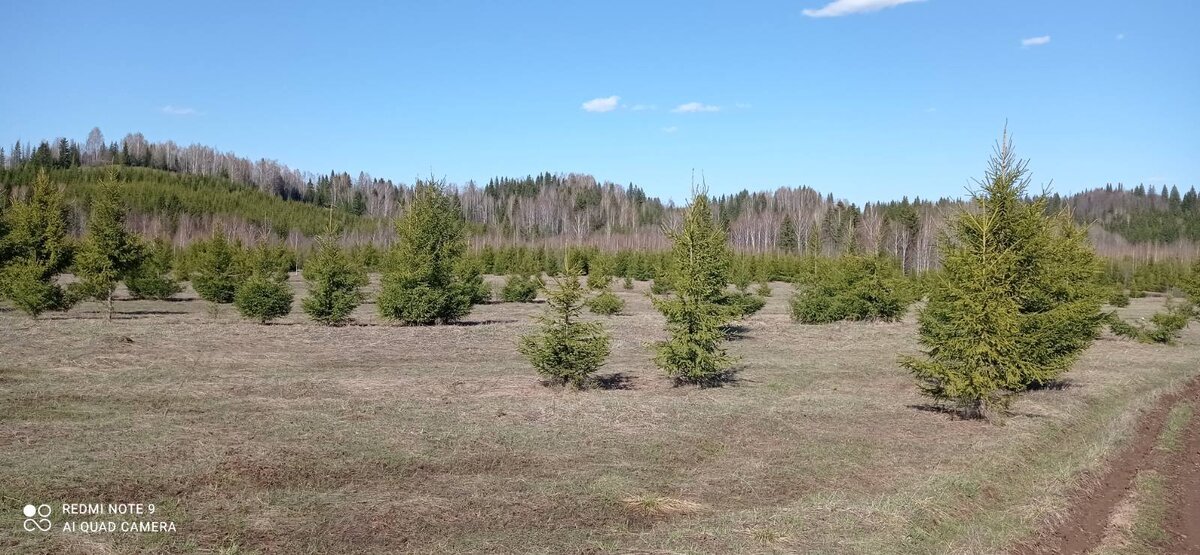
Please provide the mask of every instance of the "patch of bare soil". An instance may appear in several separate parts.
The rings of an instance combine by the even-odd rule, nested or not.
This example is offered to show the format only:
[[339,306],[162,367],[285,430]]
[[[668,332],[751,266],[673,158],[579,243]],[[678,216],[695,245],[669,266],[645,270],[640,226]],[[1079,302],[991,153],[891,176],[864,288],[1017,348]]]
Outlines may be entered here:
[[1113,515],[1130,493],[1139,471],[1151,469],[1162,471],[1167,479],[1165,488],[1168,493],[1169,509],[1164,521],[1165,530],[1171,539],[1168,549],[1170,553],[1200,554],[1200,414],[1194,416],[1186,427],[1184,448],[1171,452],[1154,448],[1173,406],[1183,400],[1200,401],[1200,378],[1195,378],[1179,391],[1165,395],[1139,422],[1132,443],[1108,465],[1103,473],[1090,482],[1098,485],[1076,495],[1062,519],[1033,543],[1020,546],[1014,551],[1022,555],[1087,553],[1100,545]]

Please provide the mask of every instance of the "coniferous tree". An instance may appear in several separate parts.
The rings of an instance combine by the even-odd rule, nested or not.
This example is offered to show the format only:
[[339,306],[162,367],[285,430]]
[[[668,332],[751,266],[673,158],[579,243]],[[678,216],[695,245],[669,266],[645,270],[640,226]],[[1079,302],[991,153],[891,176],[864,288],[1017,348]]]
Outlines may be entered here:
[[324,325],[339,326],[350,321],[352,311],[363,301],[363,295],[359,288],[367,284],[367,274],[361,267],[349,259],[329,232],[319,242],[316,253],[306,261],[303,270],[303,276],[308,285],[309,294],[302,302],[303,311],[315,321]]
[[727,336],[724,328],[733,318],[731,310],[722,303],[725,288],[729,281],[730,255],[724,230],[714,219],[706,194],[696,194],[686,211],[681,229],[666,231],[673,241],[669,279],[675,291],[672,296],[652,298],[653,304],[666,317],[669,339],[658,345],[655,362],[679,383],[713,384],[727,377],[732,363],[723,346]]
[[574,267],[570,267],[565,276],[554,278],[555,288],[547,291],[547,311],[540,319],[541,326],[538,331],[522,337],[519,346],[520,352],[527,357],[536,370],[551,383],[583,387],[588,377],[603,365],[610,351],[610,337],[599,323],[581,321],[580,317],[584,304],[584,289],[579,279],[579,271]]
[[182,289],[179,283],[171,277],[173,262],[173,254],[171,245],[160,239],[150,245],[137,268],[125,279],[125,283],[131,295],[138,298],[165,300],[180,292]]
[[280,270],[281,260],[279,247],[262,244],[251,250],[248,254],[247,265],[249,269],[248,277],[242,282],[237,284],[234,296],[234,305],[242,316],[263,324],[291,313],[294,296],[287,282],[288,273]]
[[4,241],[8,262],[0,270],[0,297],[9,299],[21,309],[34,317],[48,310],[67,310],[74,300],[56,282],[56,277],[70,265],[73,252],[67,235],[68,217],[61,190],[52,185],[46,169],[40,169],[37,174],[28,200],[13,203],[5,212],[8,231]]
[[780,228],[778,245],[780,250],[786,253],[792,253],[796,251],[798,247],[798,236],[796,226],[790,215],[785,215]]
[[213,304],[215,309],[221,304],[233,303],[239,284],[247,277],[246,269],[239,259],[241,249],[237,245],[231,244],[222,229],[217,228],[210,239],[197,246],[197,253],[190,278],[193,286],[199,296]]
[[974,197],[978,210],[962,212],[952,223],[952,238],[943,244],[943,270],[919,319],[920,342],[927,348],[925,357],[905,357],[901,363],[912,371],[924,393],[940,401],[953,401],[966,416],[977,416],[1006,409],[1015,394],[1031,386],[1051,381],[1067,370],[1075,358],[1093,340],[1104,317],[1098,312],[1103,293],[1097,282],[1097,267],[1084,234],[1062,215],[1047,217],[1043,200],[1028,203],[1022,199],[1028,183],[1026,163],[1016,158],[1006,132],[997,146],[981,189]]
[[475,258],[464,257],[457,266],[456,273],[457,285],[468,299],[471,305],[481,304],[490,300],[492,296],[492,289],[488,286],[483,277],[482,265]]
[[381,316],[407,324],[422,324],[449,323],[457,320],[470,311],[471,297],[458,282],[454,271],[465,251],[464,220],[456,198],[446,193],[440,183],[424,182],[417,184],[408,210],[397,222],[397,242],[392,252],[389,267],[384,275],[377,303]]
[[136,270],[142,262],[145,251],[138,237],[128,232],[124,226],[125,214],[119,195],[119,185],[111,172],[101,183],[94,199],[86,233],[75,257],[75,272],[80,281],[75,284],[80,297],[99,300],[105,302],[107,318],[111,320],[114,310],[113,295],[119,282],[127,280]]

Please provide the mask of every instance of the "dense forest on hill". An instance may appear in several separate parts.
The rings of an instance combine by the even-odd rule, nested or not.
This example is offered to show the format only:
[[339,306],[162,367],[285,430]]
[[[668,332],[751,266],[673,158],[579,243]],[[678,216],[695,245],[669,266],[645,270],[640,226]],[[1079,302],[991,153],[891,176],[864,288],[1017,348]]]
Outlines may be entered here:
[[[35,145],[19,143],[0,151],[0,182],[8,193],[21,194],[39,167],[50,169],[53,180],[64,185],[77,214],[82,214],[101,175],[115,170],[131,213],[128,226],[145,235],[167,238],[181,246],[207,234],[217,224],[248,242],[277,237],[294,247],[306,247],[328,221],[330,205],[348,244],[388,244],[393,236],[390,221],[404,210],[413,186],[360,173],[354,178],[349,172],[307,173],[267,159],[253,161],[206,146],[147,141],[140,133],[127,134],[121,141],[106,142],[99,129],[93,129],[83,144],[64,138]],[[543,173],[522,178],[496,177],[481,185],[473,182],[452,186],[471,228],[473,245],[595,246],[604,249],[662,250],[668,245],[660,227],[676,223],[680,208],[647,194],[640,186],[600,181],[589,175]],[[936,247],[946,215],[961,206],[957,199],[912,199],[855,205],[807,187],[781,187],[774,191],[737,193],[712,197],[713,211],[726,227],[733,248],[746,253],[792,252],[802,254],[836,255],[851,252],[883,252],[901,260],[906,270],[925,270],[937,265]],[[1195,189],[1110,186],[1048,200],[1048,210],[1070,209],[1078,221],[1091,223],[1091,239],[1102,255],[1146,260],[1195,257],[1200,249],[1200,206]]]

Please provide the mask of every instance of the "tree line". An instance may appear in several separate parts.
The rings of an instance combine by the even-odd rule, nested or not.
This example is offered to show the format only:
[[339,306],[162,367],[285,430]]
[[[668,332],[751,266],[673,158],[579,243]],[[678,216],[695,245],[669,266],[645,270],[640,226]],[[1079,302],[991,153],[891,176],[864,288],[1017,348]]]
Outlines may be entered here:
[[[70,170],[115,164],[122,167],[122,179],[135,180],[157,190],[137,193],[141,197],[155,196],[169,204],[145,203],[147,226],[179,246],[208,235],[216,224],[248,241],[266,232],[285,237],[295,246],[310,246],[321,232],[317,219],[302,215],[334,206],[343,222],[358,229],[344,241],[386,245],[396,238],[387,222],[401,214],[412,200],[416,186],[349,172],[307,173],[267,159],[254,161],[202,145],[179,146],[170,141],[150,142],[137,132],[107,144],[101,131],[94,128],[83,145],[67,139],[13,146],[6,158],[0,149],[0,168],[26,172],[0,175],[4,184],[28,182],[29,172],[48,167],[54,180],[74,185],[75,181],[98,181],[97,174]],[[913,199],[856,205],[806,187],[784,187],[771,192],[750,192],[713,196],[707,200],[736,252],[830,255],[882,253],[898,259],[905,273],[934,269],[940,264],[938,242],[948,223],[947,217],[966,205],[957,199]],[[681,222],[682,208],[647,195],[638,185],[603,182],[584,174],[543,173],[522,178],[496,177],[481,186],[473,182],[451,188],[466,219],[470,246],[523,244],[562,248],[574,245],[591,245],[606,249],[666,250],[671,245],[659,228]],[[1200,210],[1195,191],[1163,186],[1161,191],[1141,185],[1128,189],[1119,184],[1064,197],[1054,195],[1044,205],[1051,212],[1067,206],[1076,222],[1093,224],[1091,240],[1102,256],[1158,260],[1174,257],[1193,258],[1200,250]],[[179,196],[173,205],[168,181],[175,179],[188,190],[206,186],[229,200],[201,202]],[[152,177],[154,172],[124,173],[125,168],[146,168],[178,176]]]

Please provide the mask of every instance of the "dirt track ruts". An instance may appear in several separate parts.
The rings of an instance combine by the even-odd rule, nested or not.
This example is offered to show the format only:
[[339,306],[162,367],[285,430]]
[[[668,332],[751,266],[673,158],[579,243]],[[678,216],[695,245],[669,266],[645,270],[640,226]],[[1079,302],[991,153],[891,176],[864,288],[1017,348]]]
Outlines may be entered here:
[[1043,554],[1071,554],[1086,553],[1098,547],[1103,540],[1113,512],[1133,487],[1139,471],[1153,469],[1163,472],[1166,480],[1168,511],[1162,523],[1170,541],[1165,547],[1169,553],[1200,554],[1200,410],[1195,413],[1185,427],[1181,448],[1173,452],[1156,449],[1157,441],[1173,407],[1181,401],[1191,401],[1200,409],[1200,377],[1191,379],[1182,389],[1162,396],[1150,411],[1140,418],[1131,444],[1122,451],[1098,478],[1096,487],[1079,493],[1072,499],[1069,509],[1062,519],[1034,542],[1019,547],[1015,552],[1022,555]]

